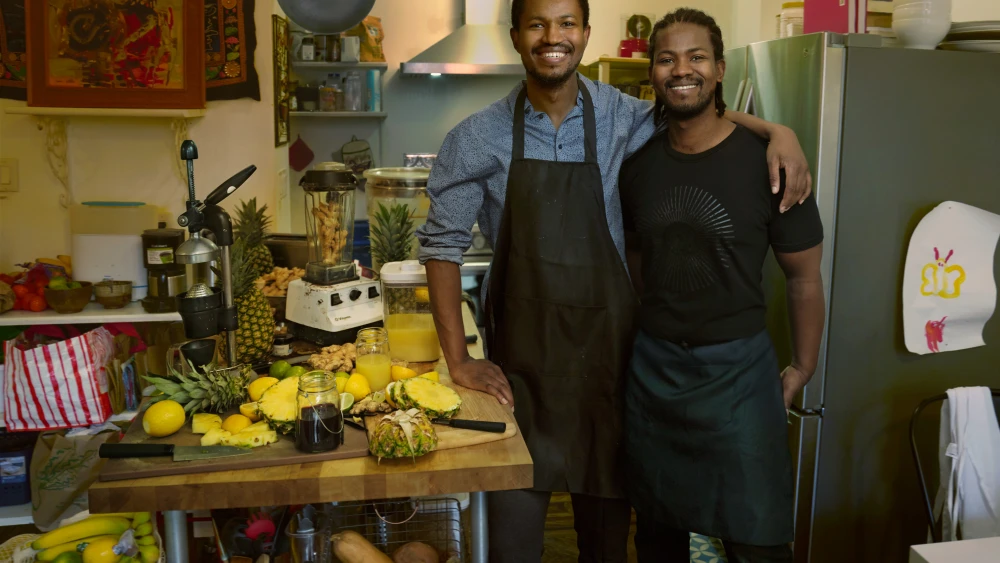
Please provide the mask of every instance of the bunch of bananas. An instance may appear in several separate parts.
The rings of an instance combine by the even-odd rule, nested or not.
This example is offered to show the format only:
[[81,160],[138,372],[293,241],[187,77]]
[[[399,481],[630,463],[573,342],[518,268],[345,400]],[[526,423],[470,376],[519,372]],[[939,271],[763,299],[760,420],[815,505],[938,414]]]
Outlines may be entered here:
[[[41,562],[62,563],[156,563],[160,557],[160,552],[153,534],[153,525],[150,512],[139,512],[95,515],[83,520],[51,531],[41,536],[30,545],[37,552],[36,560]],[[115,554],[114,549],[120,542],[122,535],[131,528],[139,551],[134,557]]]

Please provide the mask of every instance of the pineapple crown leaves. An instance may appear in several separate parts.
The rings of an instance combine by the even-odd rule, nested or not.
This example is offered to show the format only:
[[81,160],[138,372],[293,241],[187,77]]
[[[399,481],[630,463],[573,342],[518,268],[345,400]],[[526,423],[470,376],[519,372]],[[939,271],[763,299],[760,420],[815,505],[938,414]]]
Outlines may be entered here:
[[266,204],[262,206],[258,209],[255,196],[248,201],[242,201],[236,211],[236,221],[234,225],[234,231],[238,236],[247,238],[251,247],[260,244],[264,237],[268,234],[271,222],[271,218],[266,214],[267,208]]
[[406,204],[396,204],[387,209],[380,201],[378,210],[374,216],[375,222],[370,227],[371,251],[376,262],[383,264],[406,260],[409,256],[413,241],[414,223],[412,217],[412,212]]
[[[248,259],[248,250],[249,242],[246,237],[235,237],[233,243],[230,247],[230,267],[232,275],[232,286],[234,297],[238,298],[244,295],[252,288],[257,277],[253,264]],[[213,272],[215,272],[221,283],[222,277],[222,273],[221,268],[212,267]]]

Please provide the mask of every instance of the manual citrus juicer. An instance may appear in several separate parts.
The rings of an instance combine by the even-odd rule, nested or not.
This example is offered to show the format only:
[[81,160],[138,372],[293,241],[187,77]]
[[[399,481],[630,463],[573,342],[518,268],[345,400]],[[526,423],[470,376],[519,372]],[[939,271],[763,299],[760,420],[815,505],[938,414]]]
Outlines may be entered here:
[[[212,191],[203,203],[196,198],[193,161],[199,157],[194,141],[186,140],[181,145],[180,156],[187,166],[188,199],[185,212],[178,217],[177,224],[188,229],[190,237],[175,250],[175,260],[181,264],[221,263],[222,293],[204,283],[196,283],[185,292],[177,296],[178,310],[182,320],[186,338],[194,339],[180,347],[181,354],[197,367],[209,364],[215,355],[215,342],[208,337],[227,331],[228,366],[236,367],[236,349],[235,334],[238,324],[232,286],[230,248],[234,241],[231,217],[219,204],[243,184],[257,170],[253,164],[228,179]],[[215,242],[201,235],[205,229],[214,234]]]
[[358,182],[354,174],[346,168],[308,170],[300,183],[305,197],[307,241],[309,256],[304,278],[292,282],[288,285],[285,317],[297,337],[325,346],[354,342],[359,329],[381,326],[383,315],[379,281],[359,275],[357,264],[353,260],[353,246],[355,211],[354,200]]

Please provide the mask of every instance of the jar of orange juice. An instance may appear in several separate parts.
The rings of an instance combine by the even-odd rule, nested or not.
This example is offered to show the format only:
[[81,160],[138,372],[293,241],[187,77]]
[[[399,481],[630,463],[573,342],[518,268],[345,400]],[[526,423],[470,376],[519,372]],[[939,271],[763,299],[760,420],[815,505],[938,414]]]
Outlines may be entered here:
[[388,334],[393,357],[411,363],[436,362],[440,357],[441,352],[440,345],[433,319],[425,269],[417,260],[386,263],[380,273],[382,288],[384,315],[384,325]]
[[369,328],[358,331],[356,343],[356,369],[367,379],[372,392],[384,390],[390,381],[391,364],[390,347],[387,333],[384,328]]

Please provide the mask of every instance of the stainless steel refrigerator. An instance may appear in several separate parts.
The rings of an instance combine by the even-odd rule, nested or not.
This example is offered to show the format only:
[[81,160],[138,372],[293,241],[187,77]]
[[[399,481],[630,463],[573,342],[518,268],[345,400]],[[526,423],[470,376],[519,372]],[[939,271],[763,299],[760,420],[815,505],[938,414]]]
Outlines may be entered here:
[[[827,306],[827,325],[818,369],[796,406],[808,416],[795,418],[789,427],[796,479],[796,563],[905,563],[909,545],[928,542],[925,513],[908,442],[908,423],[919,401],[958,386],[1000,386],[1000,323],[995,316],[986,326],[984,347],[924,356],[909,354],[903,343],[901,281],[909,238],[919,220],[941,201],[954,200],[1000,214],[1000,55],[882,48],[878,37],[820,33],[754,44],[728,52],[724,92],[728,106],[794,128],[809,160],[825,232],[823,272]],[[770,256],[764,277],[769,303],[769,328],[784,366],[791,359],[783,278]],[[921,419],[919,442],[936,476],[938,411],[927,410]]]

